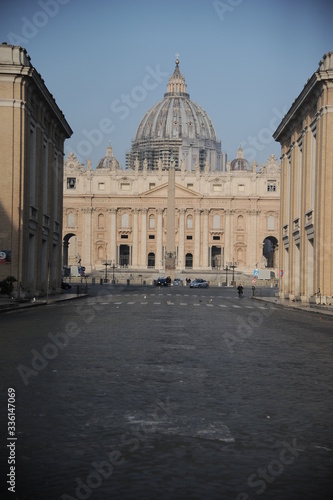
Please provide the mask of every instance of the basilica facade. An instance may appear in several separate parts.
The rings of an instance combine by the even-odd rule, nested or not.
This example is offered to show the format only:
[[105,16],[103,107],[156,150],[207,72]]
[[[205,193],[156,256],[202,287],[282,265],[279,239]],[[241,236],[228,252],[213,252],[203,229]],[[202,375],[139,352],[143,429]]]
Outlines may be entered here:
[[[200,106],[191,101],[177,59],[175,71],[170,77],[165,97],[146,113],[138,128],[131,150],[126,159],[126,168],[122,169],[109,144],[105,155],[94,169],[90,161],[84,167],[72,152],[65,159],[63,224],[64,266],[81,264],[89,272],[105,269],[105,264],[139,273],[163,274],[166,265],[168,225],[174,233],[174,259],[176,272],[211,273],[232,265],[245,272],[253,273],[254,268],[278,270],[278,239],[280,220],[280,164],[273,154],[264,165],[249,164],[240,146],[233,161],[227,162],[211,120]],[[171,194],[168,175],[171,164],[174,169],[174,182]],[[168,217],[168,207],[172,206],[174,214]],[[168,204],[172,195],[174,204]]]

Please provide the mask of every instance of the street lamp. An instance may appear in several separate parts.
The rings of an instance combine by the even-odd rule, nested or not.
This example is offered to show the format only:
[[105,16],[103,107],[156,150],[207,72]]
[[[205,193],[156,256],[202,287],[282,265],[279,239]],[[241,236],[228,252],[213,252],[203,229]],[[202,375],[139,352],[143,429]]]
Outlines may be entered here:
[[106,260],[104,264],[103,264],[105,267],[105,275],[104,282],[106,283],[108,282],[107,273],[107,267],[112,265],[111,264],[111,262],[110,264],[107,260],[107,254],[106,256]]
[[112,284],[115,284],[115,271],[116,265],[115,267],[115,263],[113,260],[112,267],[113,273]]
[[226,286],[228,286],[228,273],[227,275],[228,271],[228,266],[227,264],[225,268],[226,274]]
[[231,265],[231,261],[229,264],[229,267],[232,268],[233,273],[232,276],[232,285],[234,285],[234,269],[238,267],[237,263],[234,262],[234,257]]

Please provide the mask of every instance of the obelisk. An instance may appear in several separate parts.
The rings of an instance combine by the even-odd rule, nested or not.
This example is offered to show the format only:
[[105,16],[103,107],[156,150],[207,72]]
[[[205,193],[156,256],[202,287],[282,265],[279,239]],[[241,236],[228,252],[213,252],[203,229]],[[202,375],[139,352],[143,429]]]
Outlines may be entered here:
[[175,276],[176,258],[175,233],[175,173],[173,153],[171,150],[170,165],[168,175],[168,190],[167,213],[167,226],[166,245],[165,268],[166,273],[171,279],[173,281]]

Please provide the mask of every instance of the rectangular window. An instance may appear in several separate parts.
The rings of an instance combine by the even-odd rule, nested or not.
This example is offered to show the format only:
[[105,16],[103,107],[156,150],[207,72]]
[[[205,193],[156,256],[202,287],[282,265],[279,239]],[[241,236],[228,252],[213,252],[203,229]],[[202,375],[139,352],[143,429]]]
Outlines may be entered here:
[[268,215],[267,222],[267,229],[270,230],[274,230],[275,228],[275,220],[274,216],[270,215],[269,217]]
[[105,183],[103,182],[99,182],[98,185],[98,190],[104,191],[105,189]]
[[213,184],[213,192],[218,192],[222,191],[222,185],[220,184]]
[[149,219],[149,229],[155,229],[155,218],[154,216],[150,216]]
[[193,183],[188,183],[187,186],[188,189],[192,189],[193,187]]
[[213,236],[213,240],[215,241],[219,241],[220,240],[220,236]]
[[68,177],[67,180],[67,189],[76,189],[76,178]]
[[192,240],[192,235],[187,235],[186,239],[188,240]]
[[238,187],[238,192],[245,192],[245,185],[243,184],[239,184]]
[[121,235],[121,239],[128,239],[128,235],[123,235],[125,234]]
[[267,183],[267,192],[275,192],[276,190],[276,181],[274,180],[269,180]]
[[155,239],[155,235],[151,235],[150,233],[149,238],[150,240],[154,240]]
[[131,187],[130,183],[121,183],[121,190],[124,191],[130,191]]

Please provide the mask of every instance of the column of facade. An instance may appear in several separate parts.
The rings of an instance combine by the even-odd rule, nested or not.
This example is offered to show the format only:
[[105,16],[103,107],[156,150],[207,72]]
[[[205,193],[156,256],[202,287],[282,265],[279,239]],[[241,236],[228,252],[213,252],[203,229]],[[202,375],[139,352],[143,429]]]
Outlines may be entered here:
[[224,260],[224,264],[225,266],[227,262],[231,262],[232,261],[231,250],[232,234],[231,236],[231,222],[232,210],[228,209],[226,210],[225,211],[225,249]]
[[[262,246],[262,242],[259,238],[259,224],[257,224],[257,220],[259,216],[259,212],[254,209],[247,210],[248,220],[246,223],[246,229],[248,245],[246,260],[245,264],[247,268],[252,268],[259,267],[261,260]],[[257,261],[259,263],[256,267]]]
[[117,209],[113,208],[112,207],[109,211],[111,216],[110,227],[110,232],[109,253],[108,260],[110,260],[116,264],[117,262],[118,264],[117,253]]
[[82,264],[88,272],[91,272],[93,264],[92,259],[92,248],[93,243],[92,236],[92,217],[93,209],[90,207],[82,209],[84,219],[83,224],[84,232],[82,242],[82,255],[80,255]]
[[161,209],[157,209],[157,228],[156,237],[157,235],[156,242],[156,259],[155,264],[158,269],[162,269],[163,264],[162,260],[163,238],[163,223],[162,225],[163,210]]
[[142,268],[146,268],[147,266],[147,209],[143,208],[142,210],[141,208],[141,246],[140,263],[140,267]]
[[179,211],[179,228],[178,239],[179,237],[178,246],[178,268],[180,269],[184,269],[185,267],[185,213],[185,209],[181,208]]
[[132,256],[132,265],[134,268],[138,267],[138,258],[139,254],[138,241],[138,212],[137,208],[132,210],[133,216],[133,235]]
[[208,268],[209,266],[209,211],[210,210],[207,209],[203,210],[203,231],[202,246],[203,244],[202,253],[202,265],[203,269]]
[[200,215],[201,213],[201,209],[195,209],[195,224],[194,245],[194,260],[193,265],[194,269],[198,269],[200,266],[200,252],[201,236],[200,231],[201,233],[201,219]]

